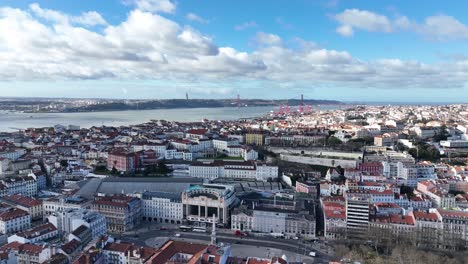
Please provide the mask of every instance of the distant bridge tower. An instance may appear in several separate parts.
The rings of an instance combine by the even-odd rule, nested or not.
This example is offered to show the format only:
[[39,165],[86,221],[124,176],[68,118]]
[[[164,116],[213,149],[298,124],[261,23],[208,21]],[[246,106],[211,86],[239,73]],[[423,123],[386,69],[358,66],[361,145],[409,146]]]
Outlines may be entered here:
[[236,103],[238,108],[240,108],[241,104],[240,95],[238,91],[237,96]]
[[187,102],[189,100],[189,96],[187,91],[186,93],[186,98]]

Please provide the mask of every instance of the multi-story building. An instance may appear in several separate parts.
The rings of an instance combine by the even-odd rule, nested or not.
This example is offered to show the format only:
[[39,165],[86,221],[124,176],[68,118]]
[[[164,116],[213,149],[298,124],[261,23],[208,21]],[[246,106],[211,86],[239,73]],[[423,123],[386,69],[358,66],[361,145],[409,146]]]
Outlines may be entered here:
[[417,234],[417,238],[421,246],[425,246],[429,247],[436,248],[442,243],[443,243],[442,238],[443,226],[442,217],[438,213],[429,211],[410,211],[408,214],[413,216],[416,222],[416,226],[418,231]]
[[103,196],[99,195],[95,197],[91,207],[91,209],[100,213],[106,218],[108,232],[109,231],[114,232],[125,232],[134,228],[140,223],[142,216],[141,200],[139,198],[122,195],[115,195]]
[[435,136],[439,130],[439,128],[433,127],[419,126],[414,128],[414,132],[418,135],[417,136],[423,139],[426,139]]
[[346,206],[344,202],[340,201],[322,201],[321,199],[321,204],[323,212],[324,222],[324,237],[328,239],[335,239],[344,238],[346,234]]
[[29,228],[31,224],[31,218],[30,214],[23,210],[15,208],[10,208],[0,213],[0,233],[6,234],[10,234],[15,232],[19,232],[25,230]]
[[296,185],[295,188],[296,192],[305,193],[311,196],[312,197],[318,197],[318,187],[319,185],[320,184],[309,181],[306,182],[296,181]]
[[397,165],[397,177],[404,180],[405,185],[408,186],[412,187],[416,187],[418,182],[418,170],[414,164],[409,165],[402,162],[398,162]]
[[369,216],[370,208],[369,210],[370,202],[370,196],[367,192],[359,191],[348,191],[345,196],[346,198],[346,221],[347,237],[351,239],[355,238],[359,238],[363,235],[367,234],[369,222]]
[[264,145],[265,139],[265,134],[264,134],[260,132],[251,132],[246,134],[245,135],[245,143],[248,145],[253,145],[260,146]]
[[422,181],[417,184],[417,190],[426,195],[432,200],[432,204],[434,207],[447,208],[452,208],[456,206],[456,201],[454,195],[449,193],[448,190],[436,184],[432,181]]
[[413,215],[405,215],[392,214],[388,215],[375,215],[370,218],[369,224],[369,228],[372,233],[372,229],[375,228],[379,230],[387,229],[394,235],[401,235],[405,236],[412,233],[416,230],[416,223]]
[[84,225],[81,225],[70,233],[68,235],[68,241],[76,240],[78,241],[84,246],[86,245],[93,240],[92,231],[90,228]]
[[1,183],[6,187],[8,195],[20,194],[24,196],[32,197],[37,195],[38,188],[37,186],[37,182],[34,178],[29,176],[24,176],[26,177],[15,177],[4,179],[1,180]]
[[117,150],[108,153],[107,163],[107,167],[110,171],[114,168],[119,171],[127,172],[132,171],[134,171],[139,165],[139,158],[137,153],[133,152],[117,151]]
[[35,199],[25,196],[17,194],[15,195],[11,195],[2,197],[0,200],[1,200],[6,203],[14,206],[29,213],[31,216],[32,220],[38,220],[43,218],[43,202],[40,200]]
[[229,147],[233,146],[237,146],[239,145],[239,141],[234,139],[224,138],[217,138],[212,140],[213,148],[218,151],[223,152],[223,151],[227,151]]
[[271,234],[284,236],[288,238],[300,237],[309,238],[315,237],[315,221],[309,214],[301,214],[296,211],[268,208],[258,208],[252,209],[240,208],[234,210],[231,216],[231,229],[236,230],[252,232],[257,232],[267,234]]
[[[463,243],[459,243],[464,245],[464,247],[468,246],[468,212],[461,211],[447,210],[442,209],[438,208],[437,210],[433,210],[432,212],[437,213],[442,219],[444,231],[449,234],[448,238],[450,239],[457,240]],[[451,242],[457,242],[456,240]]]
[[51,258],[53,254],[51,248],[45,245],[24,244],[17,242],[13,242],[7,244],[0,247],[0,251],[9,253],[13,253],[11,257],[10,256],[7,263],[30,264],[44,264],[48,262]]
[[106,234],[106,221],[105,217],[101,214],[97,212],[86,209],[66,209],[53,213],[52,215],[48,216],[47,220],[55,226],[61,231],[67,233],[71,233],[80,226],[85,226],[91,229],[92,237],[94,239]]
[[[109,243],[105,245],[102,251],[105,259],[104,263],[121,264],[128,264],[151,263],[168,263],[166,262],[154,262],[150,260],[158,251],[156,249],[147,247],[139,247],[132,244],[122,243]],[[175,254],[173,251],[172,253],[171,256]],[[176,263],[184,263],[182,262],[173,262]]]
[[43,200],[43,204],[44,216],[46,217],[55,213],[63,211],[70,209],[89,209],[91,206],[91,200],[81,197],[75,196],[70,197],[56,197]]
[[213,215],[215,215],[215,221],[221,225],[225,225],[228,223],[230,210],[236,205],[238,201],[235,195],[234,187],[229,185],[209,184],[203,184],[201,185],[192,185],[182,193],[182,201],[185,219],[189,221],[204,225],[204,224],[213,222]]
[[189,173],[190,177],[203,178],[211,180],[219,178],[244,179],[266,181],[269,179],[273,179],[278,177],[278,167],[264,163],[251,161],[233,162],[235,161],[216,161],[212,162],[199,162],[189,165]]
[[371,175],[382,175],[383,171],[383,166],[381,162],[365,162],[363,163],[359,163],[358,166],[358,170],[362,171],[360,172],[365,172],[370,174]]
[[58,236],[58,229],[54,225],[50,223],[46,223],[24,231],[20,232],[8,237],[8,243],[17,242],[25,244],[25,243],[29,243],[33,244],[41,242]]
[[143,220],[152,221],[162,223],[175,223],[179,224],[182,222],[184,213],[183,212],[183,206],[180,194],[173,193],[155,192],[143,192],[145,193],[135,195],[142,200],[142,210]]
[[0,154],[0,158],[4,158],[12,160],[12,161],[16,161],[17,160],[26,153],[26,149],[18,148],[10,148],[3,151],[1,151]]
[[245,161],[254,160],[258,160],[258,152],[252,148],[250,147],[243,147],[241,150],[241,155],[244,159]]

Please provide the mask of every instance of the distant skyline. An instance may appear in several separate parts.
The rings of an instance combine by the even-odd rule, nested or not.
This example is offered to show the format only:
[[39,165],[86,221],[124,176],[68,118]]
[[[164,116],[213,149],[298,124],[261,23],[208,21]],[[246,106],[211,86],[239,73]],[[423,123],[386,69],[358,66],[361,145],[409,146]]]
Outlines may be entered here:
[[54,97],[87,98],[150,99],[184,98],[187,91],[191,98],[235,98],[238,92],[242,98],[298,99],[302,93],[308,99],[320,99],[367,102],[468,102],[468,18],[465,13],[468,8],[468,2],[451,0],[445,1],[361,0],[225,1],[115,0],[103,1],[87,0],[73,1],[53,0],[43,1],[3,0],[0,4],[0,97]]

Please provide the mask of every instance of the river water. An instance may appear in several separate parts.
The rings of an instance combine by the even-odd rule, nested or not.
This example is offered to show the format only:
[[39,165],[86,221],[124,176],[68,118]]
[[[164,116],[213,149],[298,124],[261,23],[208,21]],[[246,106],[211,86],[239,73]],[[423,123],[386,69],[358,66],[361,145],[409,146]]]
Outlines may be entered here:
[[[49,127],[57,124],[66,125],[76,125],[82,127],[86,127],[106,125],[111,126],[132,125],[147,122],[153,119],[161,119],[184,122],[199,121],[203,119],[216,120],[236,120],[240,118],[247,118],[263,116],[273,110],[277,110],[272,106],[265,107],[243,107],[239,108],[235,107],[214,108],[169,109],[147,110],[115,111],[99,112],[61,113],[17,113],[0,111],[0,132],[13,131],[21,129],[36,127]],[[335,106],[328,105],[319,107],[322,109],[335,109]]]

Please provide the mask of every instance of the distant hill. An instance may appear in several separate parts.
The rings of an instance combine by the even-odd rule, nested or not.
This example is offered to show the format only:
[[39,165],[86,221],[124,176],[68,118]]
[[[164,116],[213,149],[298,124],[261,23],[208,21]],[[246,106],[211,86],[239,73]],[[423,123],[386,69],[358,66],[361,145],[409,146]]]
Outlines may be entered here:
[[[68,108],[63,111],[66,112],[80,112],[103,111],[136,110],[168,109],[183,108],[211,108],[234,107],[238,105],[234,100],[220,99],[166,99],[168,100],[128,101],[115,101],[89,105],[85,106]],[[243,106],[273,106],[283,104],[287,104],[291,106],[297,106],[301,104],[301,100],[274,100],[252,99],[247,99],[245,100],[241,100],[240,105]],[[311,105],[334,105],[345,104],[341,102],[332,100],[304,100],[304,104]]]

